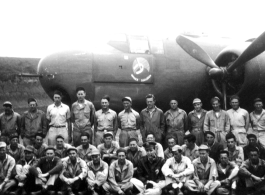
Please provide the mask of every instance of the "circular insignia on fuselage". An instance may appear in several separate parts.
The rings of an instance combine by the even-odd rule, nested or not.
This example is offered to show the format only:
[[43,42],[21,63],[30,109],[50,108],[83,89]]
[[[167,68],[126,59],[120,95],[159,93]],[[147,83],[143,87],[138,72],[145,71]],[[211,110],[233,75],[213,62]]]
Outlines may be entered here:
[[131,74],[132,78],[136,81],[138,81],[143,82],[149,80],[151,77],[150,71],[150,67],[149,63],[145,58],[139,57],[133,61],[132,70],[133,70],[133,74]]

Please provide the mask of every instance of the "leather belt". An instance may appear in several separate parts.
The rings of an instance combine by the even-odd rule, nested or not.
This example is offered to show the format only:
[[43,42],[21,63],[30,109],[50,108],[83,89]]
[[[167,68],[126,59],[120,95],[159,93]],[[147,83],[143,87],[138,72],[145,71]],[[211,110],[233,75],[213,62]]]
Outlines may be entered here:
[[66,127],[66,125],[62,125],[60,126],[50,126],[56,128],[61,128]]

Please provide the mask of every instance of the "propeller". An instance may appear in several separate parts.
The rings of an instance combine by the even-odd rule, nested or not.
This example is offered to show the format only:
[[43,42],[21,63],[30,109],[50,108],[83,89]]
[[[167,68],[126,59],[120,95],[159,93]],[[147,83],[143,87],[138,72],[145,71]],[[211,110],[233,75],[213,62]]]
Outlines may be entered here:
[[209,74],[209,76],[213,79],[217,80],[221,80],[222,84],[222,93],[224,105],[225,110],[227,107],[227,90],[226,86],[227,84],[227,80],[230,74],[237,68],[244,65],[246,62],[252,59],[261,53],[265,50],[265,32],[263,32],[260,36],[253,41],[244,51],[230,66],[226,67],[221,67],[217,66],[213,60],[211,58],[202,48],[192,41],[186,37],[182,35],[179,35],[176,40],[180,47],[184,50],[191,56],[207,66],[210,67]]

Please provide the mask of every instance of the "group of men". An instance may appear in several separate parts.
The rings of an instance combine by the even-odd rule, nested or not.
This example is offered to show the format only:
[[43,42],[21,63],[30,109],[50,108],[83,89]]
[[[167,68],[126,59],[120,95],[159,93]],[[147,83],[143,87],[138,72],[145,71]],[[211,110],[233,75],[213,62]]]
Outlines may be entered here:
[[[4,112],[0,116],[0,194],[49,194],[53,195],[112,194],[166,194],[218,194],[222,195],[243,193],[250,194],[265,194],[265,148],[265,118],[262,100],[258,98],[254,100],[255,110],[249,114],[246,110],[239,107],[239,96],[233,96],[230,100],[231,109],[227,111],[221,109],[220,100],[217,96],[211,99],[212,110],[207,112],[203,109],[201,100],[197,98],[193,101],[194,110],[187,115],[185,111],[179,108],[177,100],[173,99],[170,102],[170,110],[164,112],[155,106],[156,98],[151,93],[146,96],[147,108],[143,109],[140,114],[132,108],[132,100],[129,96],[122,99],[124,110],[118,114],[109,108],[111,98],[104,96],[101,100],[101,109],[96,111],[92,102],[85,99],[86,93],[84,88],[78,87],[76,91],[77,99],[70,109],[67,105],[62,103],[62,95],[60,91],[54,91],[54,103],[48,106],[46,114],[38,108],[37,100],[33,98],[28,99],[29,109],[21,116],[13,110],[11,102],[3,102]],[[249,128],[253,132],[248,134]]]

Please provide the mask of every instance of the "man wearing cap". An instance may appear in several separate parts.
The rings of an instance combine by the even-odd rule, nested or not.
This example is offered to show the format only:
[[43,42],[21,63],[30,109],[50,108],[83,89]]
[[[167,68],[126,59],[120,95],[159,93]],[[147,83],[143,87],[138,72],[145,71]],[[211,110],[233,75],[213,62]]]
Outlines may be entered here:
[[182,145],[182,151],[184,156],[188,157],[192,161],[197,158],[199,157],[199,149],[198,151],[199,147],[196,145],[195,141],[196,143],[196,138],[194,134],[187,134],[189,135],[185,135],[184,139],[184,143],[186,144]]
[[218,143],[215,139],[215,134],[213,132],[209,131],[205,132],[206,143],[204,143],[208,146],[209,150],[209,157],[213,159],[217,163],[219,160],[220,154],[220,150],[221,152],[224,148],[222,144]]
[[19,137],[17,133],[13,133],[12,135],[11,133],[9,140],[10,140],[10,144],[7,147],[7,154],[8,154],[14,158],[17,163],[19,160],[24,158],[24,151],[25,147],[17,142],[19,142]]
[[235,95],[230,98],[230,104],[232,108],[227,111],[228,114],[230,118],[231,128],[232,133],[236,136],[237,141],[238,145],[243,147],[243,146],[247,145],[247,140],[246,136],[249,126],[249,114],[246,110],[239,107],[239,103],[240,103],[239,97]]
[[154,142],[147,142],[143,145],[146,151],[146,156],[142,157],[139,161],[138,164],[137,173],[137,177],[145,186],[147,183],[147,181],[152,181],[157,183],[162,180],[164,180],[164,176],[161,170],[161,169],[165,162],[163,158],[157,156],[156,151],[156,143]]
[[186,112],[178,107],[178,103],[177,100],[173,99],[170,101],[170,105],[171,109],[166,112],[165,112],[164,116],[166,124],[165,131],[166,129],[166,137],[170,135],[172,135],[176,137],[178,146],[179,145],[183,145],[184,143],[184,139],[183,141],[184,135],[185,133],[188,128],[188,123],[187,116]]
[[90,138],[90,134],[86,132],[82,132],[84,133],[81,133],[80,137],[81,143],[81,145],[77,147],[77,153],[79,157],[87,163],[88,162],[92,160],[91,156],[91,152],[95,149],[97,148],[95,146],[90,144],[89,142]]
[[119,143],[120,147],[125,147],[129,145],[129,143],[128,142],[131,137],[139,138],[138,139],[141,145],[142,143],[142,135],[140,131],[140,114],[131,108],[132,104],[132,99],[129,97],[124,97],[122,100],[124,108],[124,110],[119,113],[118,116],[118,126],[120,131],[119,135],[116,136],[116,139]]
[[263,108],[263,103],[261,99],[260,98],[256,98],[254,101],[254,105],[255,109],[254,111],[250,113],[250,123],[252,127],[253,131],[257,136],[260,143],[265,147],[265,111]]
[[196,98],[193,101],[194,110],[189,113],[188,116],[188,128],[191,133],[191,134],[195,135],[196,139],[196,144],[199,146],[204,143],[204,133],[203,129],[205,116],[207,111],[203,109],[202,108],[202,103],[200,99]]
[[86,189],[86,182],[85,178],[87,175],[87,167],[86,162],[77,156],[77,151],[75,147],[69,147],[67,150],[68,156],[62,160],[63,162],[63,169],[59,177],[63,183],[62,191],[67,191],[69,195],[73,195],[78,192],[79,195],[83,194]]
[[21,122],[21,117],[18,113],[13,111],[11,102],[7,101],[3,103],[4,112],[0,114],[0,125],[1,139],[5,141],[8,145],[9,143],[9,136],[14,133],[20,134]]
[[165,125],[163,111],[155,106],[156,100],[154,95],[153,94],[149,94],[146,96],[146,100],[147,108],[143,109],[140,114],[140,127],[141,133],[144,138],[147,133],[153,133],[155,136],[156,141],[161,143],[164,135],[165,135]]
[[56,142],[56,136],[60,134],[64,137],[66,143],[73,141],[71,137],[72,133],[70,118],[70,111],[69,107],[61,102],[62,98],[62,94],[61,92],[56,90],[53,95],[54,103],[48,106],[46,116],[50,128],[49,129],[47,136],[46,136],[48,140],[48,145],[50,145],[55,146]]
[[240,146],[236,146],[236,139],[235,135],[231,132],[226,135],[227,146],[228,147],[223,150],[230,152],[229,153],[229,161],[232,162],[236,163],[239,162],[237,163],[244,161],[244,155],[243,148]]
[[92,102],[85,99],[86,95],[85,89],[82,87],[77,87],[76,92],[77,97],[77,101],[72,104],[71,115],[71,119],[74,124],[73,127],[73,142],[75,147],[80,145],[81,144],[80,135],[81,133],[86,132],[90,135],[90,143],[94,144],[93,143],[93,135],[91,127],[94,125],[95,108]]
[[257,147],[259,150],[259,158],[265,160],[265,149],[260,143],[257,139],[256,135],[254,134],[248,134],[247,137],[248,141],[248,145],[247,145],[244,147],[243,148],[245,161],[246,160],[250,157],[248,157],[249,151],[251,147]]
[[185,185],[189,191],[204,193],[204,191],[208,195],[212,194],[215,190],[215,189],[221,185],[220,182],[215,180],[218,176],[216,165],[215,161],[211,158],[207,155],[209,155],[209,151],[208,146],[202,144],[199,148],[200,157],[199,157],[192,162],[194,166],[194,179],[192,180],[188,180]]
[[113,136],[112,132],[105,132],[104,135],[104,143],[101,144],[97,147],[101,154],[101,156],[102,160],[106,162],[110,165],[113,161],[117,159],[116,151],[119,149],[119,146],[117,142],[115,141],[113,141]]
[[6,143],[4,142],[0,142],[0,171],[1,169],[0,176],[0,192],[1,194],[5,194],[8,190],[16,185],[16,181],[13,179],[11,179],[11,173],[15,166],[15,159],[6,153]]
[[56,136],[55,154],[57,156],[60,158],[64,158],[68,156],[67,152],[68,148],[72,147],[71,146],[71,145],[64,142],[64,138],[63,136],[59,134],[59,135]]
[[108,182],[105,182],[103,185],[104,190],[108,193],[112,192],[117,193],[120,195],[132,195],[133,184],[130,182],[133,176],[133,164],[128,160],[126,160],[126,150],[120,147],[117,151],[118,160],[116,160],[110,165],[109,170]]
[[258,148],[252,146],[249,150],[249,159],[243,162],[242,166],[240,167],[238,175],[240,179],[241,178],[245,180],[245,186],[240,189],[244,190],[248,194],[264,194],[265,192],[265,182],[264,178],[265,174],[265,161],[259,158],[259,152]]
[[207,112],[205,117],[204,124],[204,131],[212,131],[215,135],[215,139],[216,141],[221,143],[224,147],[226,147],[226,143],[225,136],[228,131],[230,131],[230,120],[229,116],[226,111],[222,110],[220,106],[220,99],[217,97],[215,97],[211,99],[211,104],[213,108],[213,110]]
[[138,139],[136,138],[130,138],[129,141],[129,146],[125,148],[127,151],[126,159],[132,162],[133,163],[134,171],[134,177],[137,177],[137,169],[140,159],[144,157],[146,154],[145,150],[143,150],[143,148],[138,146]]
[[[34,150],[33,146],[27,145],[24,151],[25,155],[25,157],[19,160],[16,165],[16,174],[15,178],[17,179],[18,183],[18,187],[16,191],[15,190],[16,194],[28,194],[32,191],[37,191],[41,189],[37,187],[37,189],[32,188],[32,184],[35,183],[35,178],[33,174],[29,171],[30,167],[33,167],[37,165],[38,161],[34,155]],[[36,187],[36,186],[33,185],[33,187]]]
[[181,146],[177,145],[175,145],[172,149],[173,154],[174,156],[168,159],[167,160],[163,166],[162,171],[165,177],[166,181],[166,185],[162,190],[164,194],[173,194],[177,195],[180,189],[182,188],[188,177],[194,173],[194,168],[192,164],[190,159],[187,157],[182,155],[182,150]]
[[21,122],[21,138],[22,136],[24,146],[31,145],[33,145],[32,138],[33,137],[37,134],[35,133],[40,133],[44,135],[42,136],[46,136],[47,130],[47,122],[45,113],[37,108],[37,100],[33,98],[29,98],[28,100],[28,104],[29,108],[28,111],[24,112]]
[[176,144],[176,138],[174,136],[170,136],[168,137],[167,138],[167,142],[168,148],[164,151],[164,155],[165,159],[166,160],[172,157],[173,157],[172,146],[173,148]]
[[[216,189],[216,193],[219,195],[229,195],[231,190],[231,194],[234,195],[235,195],[235,180],[234,180],[238,173],[239,169],[239,167],[229,161],[229,152],[224,150],[220,152],[220,162],[221,163],[217,164],[218,180],[221,184],[221,186]],[[232,184],[233,182],[233,186]]]
[[52,146],[48,146],[45,151],[46,152],[46,156],[39,159],[39,160],[36,166],[30,167],[29,171],[35,176],[36,180],[35,184],[31,184],[34,185],[41,185],[41,186],[43,193],[47,193],[47,190],[51,195],[54,194],[58,189],[58,176],[62,170],[63,169],[63,165],[61,160],[59,157],[55,156],[55,148]]
[[115,136],[118,128],[117,116],[116,112],[109,108],[109,105],[110,99],[108,96],[104,96],[101,100],[101,105],[102,109],[98,110],[95,114],[94,132],[95,134],[95,146],[97,146],[102,143],[103,143],[103,139],[104,131],[109,131],[113,132],[114,137]]
[[44,156],[45,156],[45,150],[47,147],[47,145],[43,142],[43,138],[44,138],[42,133],[38,133],[36,134],[35,134],[34,138],[35,138],[33,143],[34,153],[35,157],[38,159]]
[[91,154],[92,159],[93,160],[87,163],[88,171],[87,178],[86,178],[88,185],[88,191],[93,193],[90,194],[93,194],[94,192],[100,195],[105,193],[105,191],[102,186],[107,180],[108,175],[108,171],[109,167],[107,163],[101,160],[100,155],[100,153],[98,149],[94,149]]

